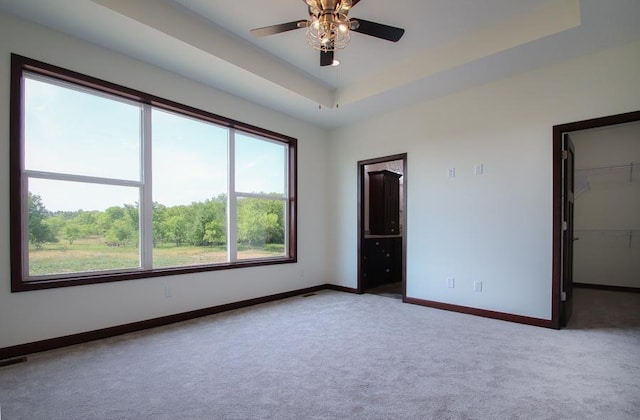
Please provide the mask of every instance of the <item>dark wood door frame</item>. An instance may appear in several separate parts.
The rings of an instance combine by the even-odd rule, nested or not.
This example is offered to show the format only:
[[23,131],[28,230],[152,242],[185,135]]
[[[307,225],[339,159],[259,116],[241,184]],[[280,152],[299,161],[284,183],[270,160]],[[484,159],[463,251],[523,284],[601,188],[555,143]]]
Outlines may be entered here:
[[575,149],[570,136],[569,132],[563,133],[562,163],[563,167],[562,210],[563,215],[561,259],[562,263],[562,271],[560,293],[561,297],[560,314],[560,326],[565,328],[571,316],[573,304],[573,265],[574,227],[575,184],[574,180],[575,172]]
[[364,294],[364,284],[362,276],[363,272],[362,261],[362,252],[365,232],[364,229],[364,176],[365,166],[368,165],[400,160],[403,162],[403,190],[402,194],[403,206],[401,225],[403,227],[402,238],[402,298],[404,302],[406,298],[406,272],[407,226],[407,153],[399,154],[359,161],[358,164],[358,201],[357,208],[358,212],[357,221],[358,228],[357,243],[357,293]]
[[626,113],[592,119],[553,126],[552,162],[553,176],[553,218],[552,271],[552,327],[557,329],[561,328],[562,256],[562,237],[563,225],[562,190],[563,181],[562,172],[563,157],[562,150],[562,141],[564,133],[628,123],[640,121],[640,111]]

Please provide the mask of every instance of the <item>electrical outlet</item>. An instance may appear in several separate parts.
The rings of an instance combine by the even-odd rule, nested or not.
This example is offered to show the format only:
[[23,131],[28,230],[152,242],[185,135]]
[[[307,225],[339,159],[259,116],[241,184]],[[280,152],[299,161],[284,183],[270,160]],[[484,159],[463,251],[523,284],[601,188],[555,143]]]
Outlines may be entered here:
[[482,292],[482,282],[480,281],[475,281],[474,284],[474,290],[477,292]]
[[447,277],[447,287],[450,288],[454,288],[455,286],[455,279],[453,277],[449,277],[448,279]]
[[481,163],[475,165],[474,170],[475,175],[482,175],[483,173],[483,164]]
[[455,168],[453,167],[449,168],[448,169],[448,178],[455,178]]

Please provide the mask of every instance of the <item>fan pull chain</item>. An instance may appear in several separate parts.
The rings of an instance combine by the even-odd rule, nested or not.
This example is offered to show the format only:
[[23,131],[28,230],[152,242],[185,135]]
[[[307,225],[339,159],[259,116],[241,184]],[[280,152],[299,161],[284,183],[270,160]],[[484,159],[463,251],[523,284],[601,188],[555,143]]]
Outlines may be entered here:
[[336,68],[336,88],[335,95],[336,109],[340,108],[339,107],[339,65],[334,67]]

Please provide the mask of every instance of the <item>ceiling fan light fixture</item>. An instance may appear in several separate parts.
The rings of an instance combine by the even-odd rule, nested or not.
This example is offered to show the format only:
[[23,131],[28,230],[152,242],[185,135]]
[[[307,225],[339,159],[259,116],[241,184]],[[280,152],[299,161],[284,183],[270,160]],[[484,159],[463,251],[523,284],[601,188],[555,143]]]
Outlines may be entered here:
[[350,41],[350,34],[354,32],[393,42],[398,42],[404,33],[404,29],[356,18],[350,19],[348,15],[354,5],[359,4],[362,0],[302,0],[307,4],[308,15],[306,19],[251,29],[251,33],[257,37],[263,37],[306,27],[306,36],[309,46],[320,51],[320,66],[336,65],[339,63],[332,63],[334,52],[347,46]]
[[342,0],[338,2],[337,8],[336,8],[339,13],[346,13],[351,9],[352,5],[352,0]]
[[347,15],[343,13],[331,12],[323,12],[318,15],[311,15],[308,21],[306,34],[308,43],[314,49],[326,52],[344,48],[350,42],[350,32],[351,24]]

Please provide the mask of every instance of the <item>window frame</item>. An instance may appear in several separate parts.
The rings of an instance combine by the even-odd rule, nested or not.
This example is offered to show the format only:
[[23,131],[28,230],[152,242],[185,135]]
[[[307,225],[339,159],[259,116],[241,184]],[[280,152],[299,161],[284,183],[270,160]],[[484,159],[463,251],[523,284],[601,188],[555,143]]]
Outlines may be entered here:
[[[227,250],[230,261],[249,261],[249,259],[238,259],[237,251],[238,239],[237,237],[238,227],[237,221],[238,217],[237,204],[240,198],[251,198],[261,200],[272,200],[283,201],[285,204],[285,226],[288,226],[288,219],[292,216],[291,212],[287,210],[286,203],[288,199],[290,178],[286,172],[284,178],[285,184],[283,187],[285,191],[285,197],[275,197],[269,194],[240,191],[236,185],[237,176],[236,171],[237,156],[236,151],[237,142],[236,137],[237,130],[230,131],[229,154],[228,196],[227,206],[228,226],[234,226],[236,229],[228,229],[227,244]],[[245,137],[248,137],[263,141],[272,142],[280,145],[283,143],[269,139],[258,138],[255,134],[249,133],[243,133]],[[290,238],[288,234],[285,234],[284,252],[288,254]],[[291,157],[289,153],[285,157],[285,165],[284,170],[287,171],[291,163]],[[263,257],[261,259],[278,258],[282,258],[279,256]]]
[[[11,54],[10,137],[10,232],[11,292],[17,292],[164,276],[297,262],[297,139],[278,133],[221,116],[212,113],[76,72],[15,54]],[[230,136],[235,137],[235,132],[284,145],[287,153],[285,164],[286,175],[285,222],[285,254],[281,256],[238,260],[228,253],[230,261],[214,264],[155,268],[145,268],[142,259],[140,268],[113,271],[87,272],[47,276],[36,279],[25,278],[25,267],[28,250],[24,244],[28,242],[28,215],[25,207],[27,201],[23,193],[27,176],[25,172],[25,144],[24,140],[25,122],[23,111],[24,97],[24,73],[40,76],[58,81],[63,85],[68,84],[96,95],[104,95],[135,103],[146,109],[155,108],[230,129]],[[141,197],[140,205],[141,221],[149,220],[142,217],[142,212],[151,204],[146,202],[151,197]],[[228,188],[227,197],[235,197],[242,193]],[[147,225],[141,228],[141,235],[153,234]],[[228,243],[235,235],[234,229],[228,228]],[[228,159],[229,171],[235,165],[230,155]],[[238,216],[231,213],[232,208],[227,208],[227,218]],[[150,121],[142,120],[143,130]],[[142,148],[148,140],[143,137],[141,141]]]

